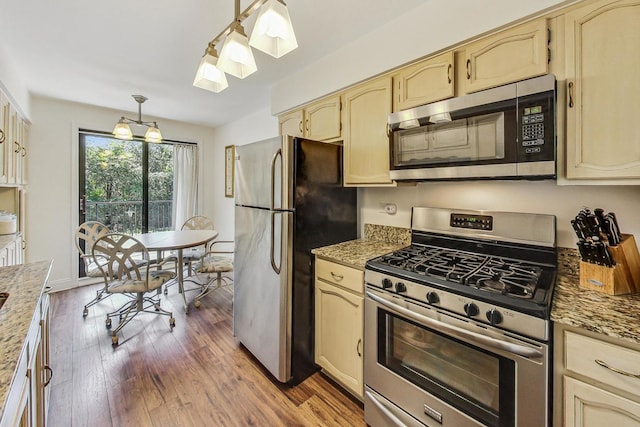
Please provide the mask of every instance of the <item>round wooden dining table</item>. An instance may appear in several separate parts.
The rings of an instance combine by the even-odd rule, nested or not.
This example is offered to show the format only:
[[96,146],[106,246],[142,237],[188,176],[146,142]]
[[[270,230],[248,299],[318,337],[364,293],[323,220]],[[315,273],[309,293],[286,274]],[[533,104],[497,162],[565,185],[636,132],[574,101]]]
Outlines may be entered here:
[[171,231],[149,232],[150,233],[136,234],[134,237],[140,241],[149,251],[157,251],[157,260],[160,261],[162,257],[162,252],[175,250],[177,254],[177,282],[179,287],[179,291],[183,297],[185,313],[189,311],[184,290],[183,275],[183,249],[204,245],[213,240],[218,236],[218,232],[214,230],[169,230]]

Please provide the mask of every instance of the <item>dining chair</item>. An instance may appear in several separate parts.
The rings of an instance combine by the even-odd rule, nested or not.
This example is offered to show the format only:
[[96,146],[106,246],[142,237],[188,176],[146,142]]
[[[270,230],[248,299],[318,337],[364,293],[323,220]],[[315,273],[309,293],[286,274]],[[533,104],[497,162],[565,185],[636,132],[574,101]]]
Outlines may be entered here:
[[[183,250],[183,266],[176,266],[177,269],[186,266],[187,270],[187,275],[191,277],[193,270],[193,264],[201,259],[204,255],[208,248],[208,245],[198,247],[190,248]],[[205,216],[196,215],[191,217],[185,221],[181,227],[181,230],[214,230],[214,224],[212,220]],[[166,259],[177,263],[177,256],[174,254],[170,254]],[[164,288],[165,296],[168,292],[168,288],[176,282],[170,282]]]
[[[109,233],[97,240],[93,247],[92,254],[94,259],[102,273],[105,283],[105,292],[109,294],[118,294],[135,295],[135,297],[116,310],[106,314],[106,329],[111,329],[113,316],[119,318],[119,324],[111,333],[113,347],[118,345],[118,332],[137,315],[143,312],[169,316],[169,323],[171,330],[175,325],[175,319],[172,313],[162,308],[160,304],[160,290],[163,284],[176,276],[173,271],[160,268],[164,262],[156,264],[157,269],[152,269],[138,262],[140,258],[149,260],[149,253],[147,249],[140,241],[133,237],[122,233]],[[103,263],[98,263],[99,259]]]
[[233,278],[223,274],[233,272],[233,259],[232,257],[233,251],[214,250],[215,245],[226,244],[233,244],[233,241],[224,241],[220,240],[214,242],[210,245],[210,249],[201,259],[196,265],[195,270],[198,275],[207,275],[206,280],[202,281],[200,294],[194,298],[194,307],[200,308],[200,300],[210,293],[225,286],[231,286],[233,283]]
[[[86,221],[79,226],[76,230],[75,237],[75,245],[84,264],[85,268],[85,273],[87,277],[101,277],[102,273],[98,265],[106,260],[100,259],[96,262],[92,255],[92,250],[96,241],[110,232],[109,228],[101,222],[95,221]],[[83,313],[83,317],[88,316],[88,308],[101,301],[105,293],[104,287],[96,291],[96,296],[84,306]]]

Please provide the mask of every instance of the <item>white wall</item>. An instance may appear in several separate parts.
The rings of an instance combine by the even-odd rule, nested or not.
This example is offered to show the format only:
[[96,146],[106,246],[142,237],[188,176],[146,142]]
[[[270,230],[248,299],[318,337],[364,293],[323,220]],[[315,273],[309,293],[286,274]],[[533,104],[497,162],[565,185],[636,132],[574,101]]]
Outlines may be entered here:
[[[28,143],[27,174],[28,178],[26,235],[27,241],[27,262],[54,259],[54,264],[49,283],[55,289],[63,289],[77,286],[77,254],[73,242],[75,230],[78,224],[78,128],[110,132],[120,116],[134,117],[136,113],[117,111],[86,105],[40,97],[33,97],[31,103],[32,121]],[[164,138],[199,143],[201,162],[212,141],[213,129],[162,119],[157,119]],[[200,185],[200,199],[204,198],[204,186]],[[201,207],[201,214],[214,215]],[[153,116],[145,119],[154,120]],[[201,170],[201,184],[203,174]]]
[[[582,207],[603,208],[607,212],[612,211],[616,213],[622,232],[636,235],[636,242],[640,242],[640,186],[557,186],[555,181],[466,181],[464,182],[443,182],[421,183],[414,187],[384,188],[361,190],[361,224],[368,223],[405,227],[410,228],[411,207],[416,206],[442,207],[461,209],[489,210],[539,213],[555,215],[557,223],[557,240],[559,246],[574,248],[577,240],[569,222]],[[385,203],[393,203],[397,205],[397,213],[393,215],[384,214],[383,207]]]
[[219,232],[219,240],[233,240],[234,234],[234,199],[224,197],[224,147],[230,145],[241,145],[277,136],[279,131],[277,118],[270,115],[268,107],[265,109],[221,127],[215,129],[213,135],[214,143],[206,147],[204,161],[205,210],[213,213],[214,224]]
[[22,116],[28,120],[30,119],[30,100],[28,91],[17,70],[13,67],[13,63],[2,47],[0,45],[0,87],[9,97],[13,105]]

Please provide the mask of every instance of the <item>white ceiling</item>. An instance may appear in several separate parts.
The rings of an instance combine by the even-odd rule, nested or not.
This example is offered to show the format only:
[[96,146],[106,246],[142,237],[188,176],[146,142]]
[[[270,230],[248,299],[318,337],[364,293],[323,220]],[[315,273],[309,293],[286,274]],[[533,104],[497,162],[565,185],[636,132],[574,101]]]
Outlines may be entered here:
[[[288,0],[287,4],[300,47],[278,60],[254,49],[258,71],[243,80],[228,75],[229,88],[218,94],[193,87],[192,83],[196,68],[207,44],[234,19],[234,0],[0,0],[0,47],[11,60],[11,68],[16,71],[30,92],[34,94],[116,109],[125,112],[137,112],[137,105],[130,95],[141,94],[150,98],[142,107],[143,121],[147,115],[216,127],[266,107],[270,104],[270,87],[284,76],[305,68],[343,44],[348,43],[418,6],[427,0]],[[252,17],[244,25],[249,36],[254,22]],[[248,7],[250,0],[242,0],[241,11]]]

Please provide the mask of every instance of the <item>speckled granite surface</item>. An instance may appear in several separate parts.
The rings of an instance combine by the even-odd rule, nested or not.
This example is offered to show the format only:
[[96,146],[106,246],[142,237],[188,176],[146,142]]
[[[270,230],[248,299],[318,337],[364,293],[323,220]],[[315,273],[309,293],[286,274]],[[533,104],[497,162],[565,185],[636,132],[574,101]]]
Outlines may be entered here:
[[411,229],[396,227],[371,224],[365,224],[364,229],[364,240],[376,240],[398,245],[407,246],[411,243]]
[[38,262],[0,268],[0,292],[9,292],[9,297],[0,310],[0,414],[2,414],[7,396],[31,321],[50,272],[52,261],[42,261]]
[[573,249],[559,248],[558,261],[558,275],[551,314],[551,319],[555,322],[588,330],[594,332],[640,344],[640,294],[620,295],[614,296],[584,288],[579,286],[579,255],[577,250]]
[[365,224],[365,237],[362,239],[344,242],[333,245],[312,249],[311,253],[328,260],[363,270],[367,260],[380,256],[406,246],[410,244],[410,229],[387,226]]

